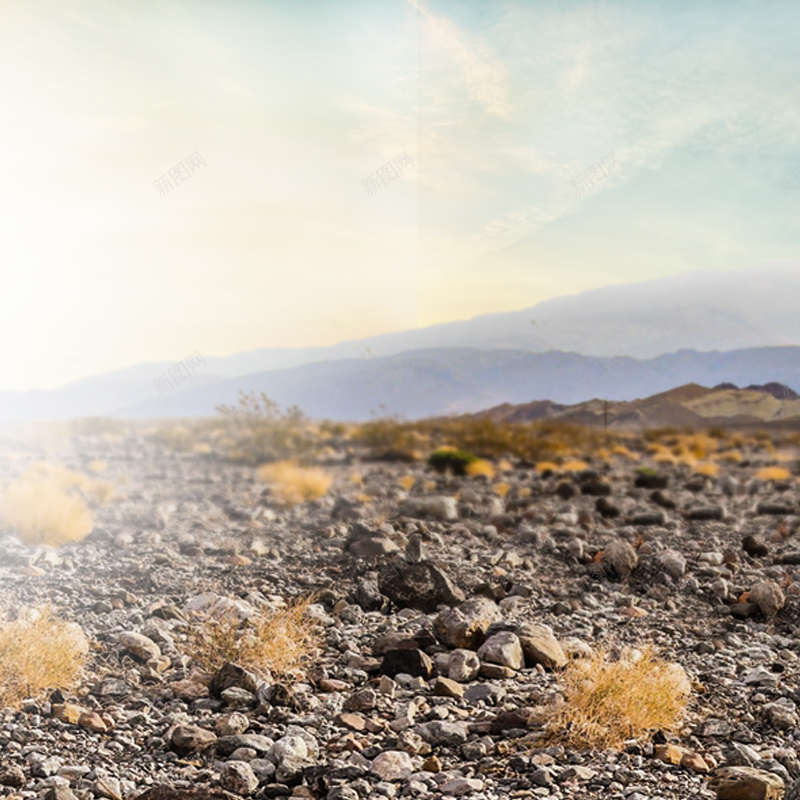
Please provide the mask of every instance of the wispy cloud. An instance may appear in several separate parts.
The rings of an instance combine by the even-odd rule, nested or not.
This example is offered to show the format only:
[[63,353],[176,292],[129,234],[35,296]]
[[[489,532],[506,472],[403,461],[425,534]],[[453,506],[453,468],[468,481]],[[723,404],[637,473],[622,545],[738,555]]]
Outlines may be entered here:
[[445,17],[435,15],[426,9],[420,0],[406,0],[419,12],[423,31],[429,43],[446,54],[460,69],[472,97],[482,105],[487,113],[504,118],[508,118],[511,110],[508,82],[509,76],[508,71],[486,42],[474,35],[469,35],[460,30],[455,24]]

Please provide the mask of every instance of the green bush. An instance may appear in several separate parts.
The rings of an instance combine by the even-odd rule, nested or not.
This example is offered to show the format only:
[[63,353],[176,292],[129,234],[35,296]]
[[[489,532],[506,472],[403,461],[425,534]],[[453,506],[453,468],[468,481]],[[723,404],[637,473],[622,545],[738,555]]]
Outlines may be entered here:
[[467,474],[467,469],[469,465],[480,460],[478,457],[463,450],[444,447],[436,450],[428,457],[428,464],[438,472],[443,473],[449,471],[456,475],[463,476]]

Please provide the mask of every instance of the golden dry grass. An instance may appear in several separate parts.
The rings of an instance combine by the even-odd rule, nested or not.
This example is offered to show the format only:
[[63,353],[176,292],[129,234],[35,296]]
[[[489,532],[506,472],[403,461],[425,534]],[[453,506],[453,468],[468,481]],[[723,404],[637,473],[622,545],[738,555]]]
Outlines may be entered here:
[[716,456],[719,461],[730,463],[740,463],[743,459],[743,454],[738,450],[733,449],[721,452]]
[[633,452],[627,447],[623,445],[617,445],[611,449],[612,454],[633,460],[639,460],[639,455]]
[[489,462],[479,459],[466,464],[464,468],[466,474],[471,477],[480,476],[485,476],[491,479],[495,474],[493,466]]
[[566,668],[562,676],[565,702],[555,708],[548,718],[548,738],[578,748],[600,748],[619,747],[624,740],[641,738],[654,728],[673,732],[682,721],[691,690],[691,683],[680,665],[659,659],[650,646],[641,651],[625,650],[618,660],[611,660],[605,651],[597,651],[589,658],[575,660]]
[[431,480],[428,480],[423,483],[423,487],[424,491],[429,492],[435,490],[437,485],[435,481]]
[[88,643],[81,629],[76,625],[55,619],[48,609],[31,612],[17,621],[0,623],[0,706],[14,706],[24,699],[37,696],[48,689],[71,688],[77,681],[89,651]]
[[235,613],[224,614],[220,618],[196,624],[191,630],[185,647],[187,655],[206,673],[212,674],[228,661],[235,662],[261,676],[296,678],[300,677],[306,664],[311,661],[320,645],[317,625],[307,612],[314,598],[306,598],[289,603],[285,608],[244,621]]
[[504,472],[513,470],[513,464],[509,461],[505,459],[501,459],[497,464],[497,468],[498,472]]
[[402,475],[398,480],[399,485],[406,491],[410,491],[411,488],[415,485],[416,481],[416,477],[412,475]]
[[560,468],[559,465],[554,462],[550,461],[541,461],[535,464],[535,468],[538,473],[541,474],[549,470],[555,472],[559,471]]
[[767,481],[778,480],[785,480],[789,478],[791,474],[787,468],[776,466],[770,466],[759,469],[755,474],[756,478]]
[[58,470],[51,474],[35,465],[8,484],[0,496],[0,522],[5,526],[13,529],[25,544],[43,544],[55,547],[62,544],[83,539],[93,528],[92,515],[80,496],[68,488],[70,484],[74,484],[74,479]]
[[719,465],[711,462],[703,462],[695,465],[694,468],[694,472],[703,475],[710,477],[716,476],[719,472]]
[[588,464],[585,461],[578,459],[567,460],[562,466],[561,469],[565,471],[574,471],[578,472],[584,470],[588,468]]
[[303,502],[318,499],[326,494],[332,483],[332,477],[323,470],[318,468],[302,468],[292,461],[283,461],[264,465],[257,470],[258,478],[269,485],[275,498],[283,505],[291,507]]
[[506,496],[512,486],[506,482],[498,482],[493,485],[493,489],[495,493],[499,495],[501,498]]

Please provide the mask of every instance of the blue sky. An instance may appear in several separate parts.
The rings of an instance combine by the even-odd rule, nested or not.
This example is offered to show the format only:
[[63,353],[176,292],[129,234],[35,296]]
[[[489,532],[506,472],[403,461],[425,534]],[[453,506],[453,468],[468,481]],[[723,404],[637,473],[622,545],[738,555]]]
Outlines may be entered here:
[[[781,183],[800,163],[800,109],[796,86],[800,8],[784,2],[469,2],[449,0],[198,2],[95,0],[8,0],[0,13],[0,98],[7,122],[0,134],[0,250],[4,278],[0,301],[0,333],[5,343],[0,388],[48,387],[144,361],[180,359],[192,351],[215,356],[254,348],[318,345],[531,305],[549,297],[607,285],[701,269],[732,270],[798,256],[800,192],[786,193]],[[153,182],[195,152],[204,159],[190,176],[162,197]],[[404,152],[414,163],[370,196],[362,183]],[[578,196],[573,182],[610,154],[614,163]]]

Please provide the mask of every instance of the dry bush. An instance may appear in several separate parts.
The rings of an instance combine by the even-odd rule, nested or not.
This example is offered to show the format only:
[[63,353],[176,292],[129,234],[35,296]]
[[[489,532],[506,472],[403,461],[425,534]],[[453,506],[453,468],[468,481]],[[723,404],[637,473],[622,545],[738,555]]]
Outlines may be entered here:
[[65,543],[82,540],[94,528],[91,514],[81,497],[64,486],[64,473],[48,474],[36,465],[19,476],[6,487],[0,498],[0,520],[4,526],[12,528],[26,544],[43,544],[55,547]]
[[0,622],[0,703],[3,707],[14,706],[24,699],[38,695],[46,690],[59,688],[66,689],[75,685],[89,651],[88,643],[82,631],[77,625],[54,619],[48,608],[40,611],[35,610],[24,618],[11,622]]
[[769,481],[785,480],[790,477],[790,473],[788,469],[778,466],[768,466],[760,469],[755,473],[755,477],[762,480]]
[[305,598],[291,603],[284,608],[243,621],[235,612],[225,613],[215,619],[205,620],[191,628],[185,648],[186,652],[205,673],[213,674],[227,661],[235,662],[261,676],[300,677],[304,667],[312,658],[320,645],[317,624],[307,613],[314,598]]
[[490,479],[494,477],[494,469],[490,463],[482,459],[478,459],[469,463],[465,467],[465,474],[471,477],[480,476],[485,476]]
[[694,472],[709,477],[715,477],[719,472],[719,465],[711,462],[702,462],[704,463],[699,463],[694,466]]
[[410,491],[416,482],[416,477],[412,475],[402,475],[398,480],[399,485],[406,491]]
[[258,471],[258,478],[269,485],[273,494],[280,503],[290,507],[306,501],[314,500],[325,495],[332,484],[332,477],[323,470],[318,468],[302,468],[292,461],[283,461],[261,466]]
[[673,732],[682,720],[691,691],[691,683],[680,665],[657,658],[652,646],[640,651],[624,650],[618,660],[611,660],[607,652],[597,651],[590,658],[574,660],[565,670],[562,676],[565,702],[557,706],[548,717],[547,738],[578,748],[601,748],[619,747],[624,740],[641,738],[654,728]]

